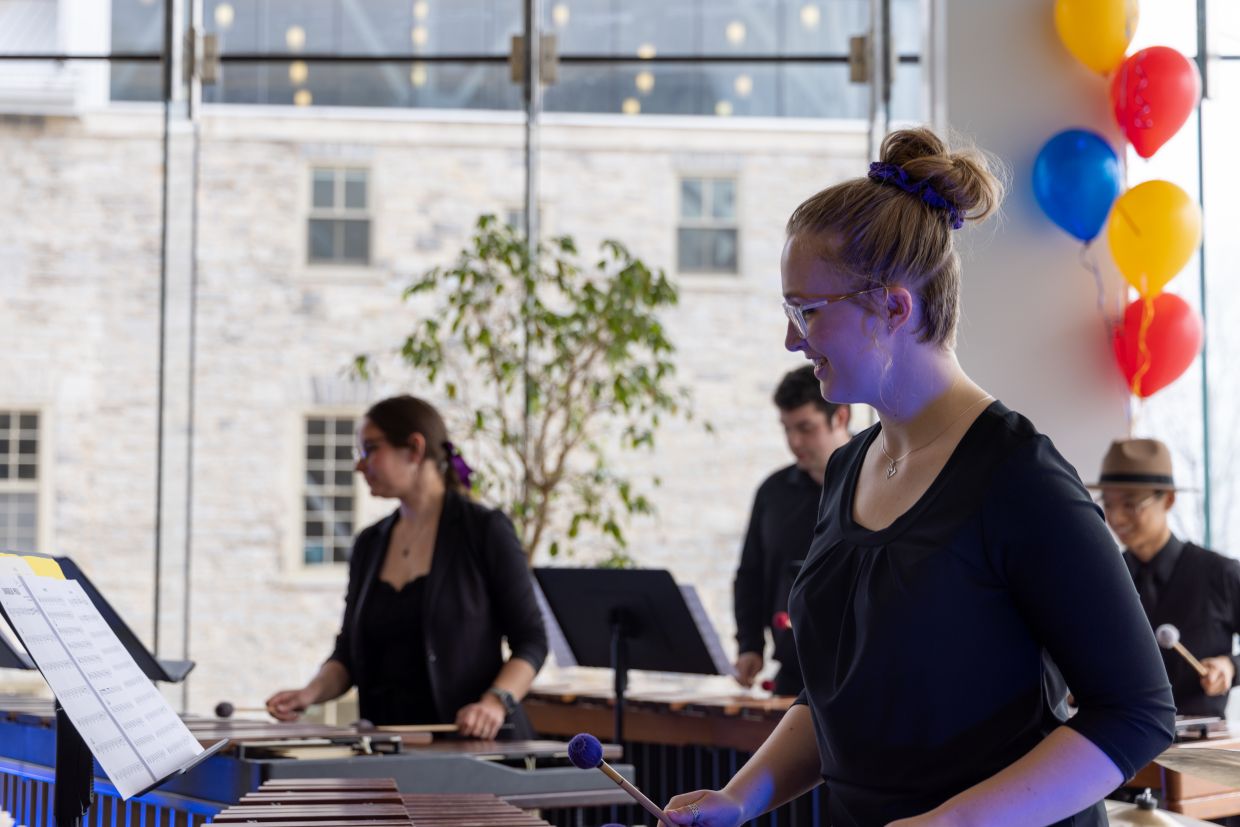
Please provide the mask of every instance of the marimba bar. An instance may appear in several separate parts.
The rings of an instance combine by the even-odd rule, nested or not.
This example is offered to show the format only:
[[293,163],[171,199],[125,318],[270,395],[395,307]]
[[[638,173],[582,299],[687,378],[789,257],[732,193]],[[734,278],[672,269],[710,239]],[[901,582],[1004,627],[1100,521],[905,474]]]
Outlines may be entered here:
[[268,781],[255,792],[245,795],[237,805],[223,810],[208,823],[221,825],[250,824],[265,827],[397,827],[551,827],[547,822],[487,794],[400,794],[392,779],[323,778]]

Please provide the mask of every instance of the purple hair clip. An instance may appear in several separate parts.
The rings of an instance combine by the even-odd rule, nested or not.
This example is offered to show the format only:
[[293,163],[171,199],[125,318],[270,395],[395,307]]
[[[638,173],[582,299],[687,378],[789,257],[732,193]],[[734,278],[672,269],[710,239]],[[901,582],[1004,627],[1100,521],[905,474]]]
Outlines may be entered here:
[[926,179],[916,182],[911,181],[906,170],[895,164],[884,162],[871,162],[868,177],[880,183],[891,184],[906,192],[917,196],[930,207],[946,212],[949,217],[952,229],[959,229],[963,226],[964,218],[959,209],[951,202],[940,194]]
[[458,478],[462,485],[467,491],[472,489],[470,482],[473,471],[471,467],[467,464],[454,444],[449,441],[445,441],[443,445],[448,455],[448,459]]

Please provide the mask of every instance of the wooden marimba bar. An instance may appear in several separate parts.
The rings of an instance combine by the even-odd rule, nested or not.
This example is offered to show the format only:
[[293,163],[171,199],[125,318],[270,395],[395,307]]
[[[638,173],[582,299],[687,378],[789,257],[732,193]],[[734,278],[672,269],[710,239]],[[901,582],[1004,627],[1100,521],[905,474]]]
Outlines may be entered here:
[[239,803],[222,811],[209,823],[221,825],[249,824],[264,827],[406,827],[550,827],[547,822],[487,794],[400,794],[392,779],[325,779],[269,780],[256,791],[243,797]]

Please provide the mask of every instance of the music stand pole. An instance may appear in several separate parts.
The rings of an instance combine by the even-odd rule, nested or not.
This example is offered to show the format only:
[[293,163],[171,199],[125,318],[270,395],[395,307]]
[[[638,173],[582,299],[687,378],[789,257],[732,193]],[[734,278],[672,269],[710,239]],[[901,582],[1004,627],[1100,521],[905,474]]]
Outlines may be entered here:
[[93,756],[58,700],[55,704],[56,722],[55,764],[53,813],[57,827],[81,827],[85,815],[93,802]]
[[614,684],[614,739],[617,744],[623,744],[623,723],[628,664],[626,632],[623,610],[618,610],[613,614],[611,626],[611,655]]

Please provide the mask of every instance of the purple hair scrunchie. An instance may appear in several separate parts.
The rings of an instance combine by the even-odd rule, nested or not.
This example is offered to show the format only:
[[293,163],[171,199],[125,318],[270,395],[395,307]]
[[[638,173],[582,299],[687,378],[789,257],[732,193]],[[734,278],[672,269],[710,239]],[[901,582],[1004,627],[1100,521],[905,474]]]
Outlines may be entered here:
[[964,217],[956,205],[948,200],[933,187],[927,179],[915,182],[911,181],[906,170],[895,164],[884,162],[871,162],[868,177],[876,182],[893,185],[906,192],[917,196],[930,207],[945,212],[948,216],[953,230],[962,228],[964,221]]
[[444,441],[443,446],[448,455],[448,460],[450,463],[463,487],[467,490],[471,490],[471,484],[470,482],[473,470],[466,462],[461,455],[459,451],[453,443],[449,441]]

